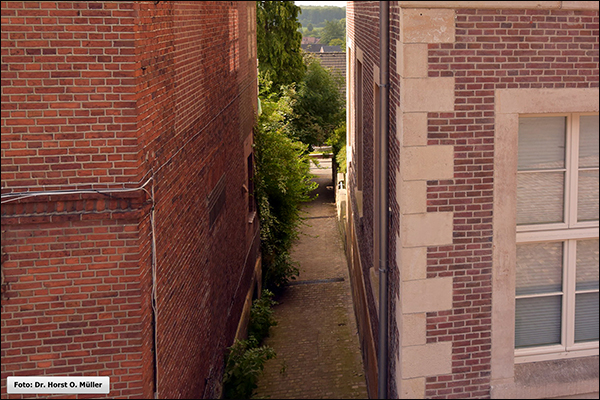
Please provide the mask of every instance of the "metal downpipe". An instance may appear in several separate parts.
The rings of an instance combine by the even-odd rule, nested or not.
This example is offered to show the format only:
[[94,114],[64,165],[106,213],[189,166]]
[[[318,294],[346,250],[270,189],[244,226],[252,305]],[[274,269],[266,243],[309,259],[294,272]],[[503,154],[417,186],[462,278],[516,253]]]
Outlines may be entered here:
[[388,142],[389,118],[389,1],[379,1],[380,44],[380,133],[380,179],[379,230],[379,252],[380,256],[379,265],[379,313],[378,368],[378,398],[386,400],[388,392],[388,270],[389,199],[388,194]]

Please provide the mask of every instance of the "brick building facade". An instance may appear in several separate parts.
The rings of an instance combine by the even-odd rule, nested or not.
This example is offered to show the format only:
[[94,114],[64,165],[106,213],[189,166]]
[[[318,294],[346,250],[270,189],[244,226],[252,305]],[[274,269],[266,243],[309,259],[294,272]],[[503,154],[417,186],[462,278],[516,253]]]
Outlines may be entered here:
[[110,376],[111,397],[214,398],[220,395],[224,352],[244,329],[244,318],[260,276],[258,224],[251,194],[253,124],[257,107],[255,2],[64,2],[2,2],[2,398],[7,398],[6,377],[11,376],[59,375],[64,376],[97,375]]
[[[538,398],[598,393],[598,2],[389,2],[389,104],[388,161],[390,218],[388,242],[389,322],[388,396],[400,398]],[[377,395],[377,357],[379,326],[379,240],[379,188],[382,172],[378,168],[381,113],[379,2],[347,2],[348,112],[348,153],[346,245],[370,396]]]

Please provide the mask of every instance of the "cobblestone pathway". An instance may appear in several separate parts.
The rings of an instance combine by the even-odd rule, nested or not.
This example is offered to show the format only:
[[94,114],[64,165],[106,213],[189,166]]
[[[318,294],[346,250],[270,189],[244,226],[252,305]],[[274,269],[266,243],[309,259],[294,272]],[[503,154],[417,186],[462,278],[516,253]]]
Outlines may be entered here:
[[[312,170],[317,176],[319,198],[304,207],[307,219],[299,241],[292,250],[292,257],[300,263],[300,275],[278,300],[279,304],[274,309],[278,325],[272,328],[270,336],[265,343],[273,347],[277,353],[277,357],[267,362],[264,372],[259,381],[255,398],[290,399],[311,398],[315,399],[336,398],[344,399],[367,398],[366,387],[352,302],[349,277],[341,240],[336,226],[331,174],[330,168]],[[330,163],[322,159],[321,165],[327,167]]]

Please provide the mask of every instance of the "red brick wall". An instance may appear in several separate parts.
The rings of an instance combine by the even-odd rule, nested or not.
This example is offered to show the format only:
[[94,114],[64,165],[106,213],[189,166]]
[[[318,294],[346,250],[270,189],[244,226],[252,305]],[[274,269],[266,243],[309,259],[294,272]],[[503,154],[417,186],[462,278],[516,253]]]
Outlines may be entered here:
[[[453,308],[448,311],[427,313],[427,342],[450,341],[453,345],[452,374],[426,378],[426,398],[490,397],[491,322],[492,220],[494,134],[494,91],[498,88],[537,88],[598,87],[598,11],[539,10],[456,10],[456,43],[429,44],[429,77],[456,77],[455,111],[447,113],[428,113],[428,145],[453,145],[455,150],[454,179],[442,181],[428,181],[427,198],[428,212],[454,211],[453,245],[428,247],[427,278],[453,276]],[[356,214],[354,219],[364,267],[372,264],[372,180],[373,174],[372,99],[373,63],[378,63],[378,2],[349,2],[347,9],[347,34],[364,53],[364,172],[365,176],[364,213],[362,223]],[[395,172],[399,167],[399,144],[396,138],[395,110],[399,105],[400,80],[396,72],[396,42],[400,39],[399,7],[391,3],[390,8],[390,136],[389,149],[390,179],[389,186],[392,215],[390,223],[389,268],[390,298],[396,298],[399,292],[398,266],[395,256],[396,238],[399,233],[399,207],[395,197],[396,191]],[[398,367],[390,356],[390,378],[389,397],[398,397],[398,387],[393,378]],[[398,329],[391,328],[389,340],[390,354],[397,354],[399,339]],[[395,327],[396,303],[390,303],[390,326]],[[354,170],[350,168],[349,187],[355,187]]]
[[2,188],[35,187],[61,188],[87,184],[102,186],[130,181],[136,174],[135,76],[134,43],[134,11],[130,2],[9,2],[2,3]]
[[484,10],[462,9],[456,11],[456,43],[429,45],[429,77],[455,76],[455,113],[428,113],[428,145],[455,145],[454,180],[428,181],[428,212],[454,211],[453,245],[428,248],[427,278],[450,276],[454,278],[453,307],[451,311],[427,313],[427,342],[451,341],[453,346],[452,374],[426,378],[426,397],[488,397],[490,388],[491,333],[492,224],[495,89],[510,88],[585,88],[598,87],[598,11],[540,10]]
[[[3,255],[2,340],[2,397],[6,396],[6,375],[105,374],[111,377],[111,397],[152,396],[156,388],[160,397],[215,397],[219,394],[225,349],[232,343],[257,256],[257,223],[248,224],[248,196],[241,186],[247,183],[247,164],[257,95],[255,49],[248,51],[256,37],[246,35],[254,27],[254,3],[238,2],[114,2],[2,3],[2,194],[9,191],[78,188],[135,187],[151,178],[144,190],[108,195],[91,194],[29,198],[2,204]],[[157,279],[156,321],[151,308],[152,268],[152,194],[154,201]],[[210,225],[210,195],[222,176],[224,200],[214,224]],[[58,353],[60,346],[72,337],[73,353]],[[67,304],[60,291],[79,295]],[[158,348],[155,388],[154,347]],[[80,325],[62,329],[71,319]],[[157,326],[157,343],[152,333]]]
[[[248,3],[204,2],[149,2],[140,7],[138,61],[141,65],[138,104],[142,171],[154,177],[156,218],[158,335],[158,391],[160,397],[213,397],[218,396],[225,348],[232,344],[245,296],[248,290],[255,258],[248,256],[248,245],[256,233],[257,223],[248,228],[247,195],[241,188],[246,182],[247,163],[243,144],[252,134],[253,110],[256,106],[256,59],[249,58],[246,39]],[[225,203],[214,225],[210,226],[209,196],[223,176],[225,184]]]
[[[139,279],[137,211],[138,205],[132,205],[130,201],[78,200],[73,201],[10,203],[2,205],[2,232],[3,272],[4,276],[2,300],[2,397],[6,398],[6,376],[62,375],[109,375],[111,380],[111,397],[122,397],[141,393],[142,371],[141,343],[144,335],[141,324],[141,287]],[[98,209],[85,211],[76,209],[86,204],[95,204]]]
[[[377,397],[377,366],[375,361],[378,343],[378,313],[375,303],[376,299],[371,284],[370,270],[374,265],[374,244],[373,231],[374,221],[377,216],[374,212],[374,140],[373,131],[374,93],[373,82],[379,77],[374,77],[374,65],[379,65],[379,29],[378,18],[379,6],[378,2],[347,2],[347,34],[352,40],[352,66],[347,68],[356,74],[356,61],[357,57],[356,46],[365,53],[362,61],[363,81],[363,117],[362,121],[363,129],[363,217],[359,219],[357,199],[351,191],[352,208],[355,212],[352,217],[355,234],[357,238],[356,242],[359,252],[353,268],[362,267],[362,278],[365,287],[354,293],[364,293],[364,297],[357,296],[353,297],[358,324],[362,333],[366,328],[371,330],[374,344],[375,354],[370,354],[372,346],[368,343],[370,335],[364,333],[361,339],[364,363],[367,370],[367,384],[370,397]],[[353,146],[354,155],[349,167],[348,179],[350,188],[357,187],[356,174],[357,146]],[[350,84],[350,94],[356,102],[356,77],[348,75],[347,80]],[[351,125],[355,131],[359,123],[356,111]],[[359,287],[363,284],[356,279],[352,284]],[[368,309],[370,320],[367,320],[366,310]],[[357,273],[356,278],[361,278]]]

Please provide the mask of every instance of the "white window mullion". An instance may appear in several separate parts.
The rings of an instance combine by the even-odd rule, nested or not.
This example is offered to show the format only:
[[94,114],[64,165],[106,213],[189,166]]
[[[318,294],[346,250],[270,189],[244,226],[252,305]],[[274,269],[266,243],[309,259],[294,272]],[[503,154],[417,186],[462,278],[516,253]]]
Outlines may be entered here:
[[[568,227],[573,227],[577,221],[577,193],[578,171],[578,147],[579,117],[575,114],[571,114],[567,117],[566,148],[566,155],[565,165],[567,169],[565,179],[565,221]],[[575,307],[575,283],[576,279],[575,275],[576,251],[576,240],[566,240],[564,243],[564,275],[563,289],[564,293],[563,312],[563,341],[566,351],[574,345]]]
[[563,342],[567,350],[573,346],[575,342],[575,299],[576,277],[576,272],[575,268],[576,262],[576,240],[565,240],[564,263],[564,275],[563,290],[564,294],[563,325],[563,331],[564,337]]
[[568,115],[567,132],[566,155],[566,164],[567,170],[565,180],[565,191],[566,197],[565,201],[566,221],[567,225],[571,228],[577,224],[577,210],[578,188],[579,143],[579,114]]

